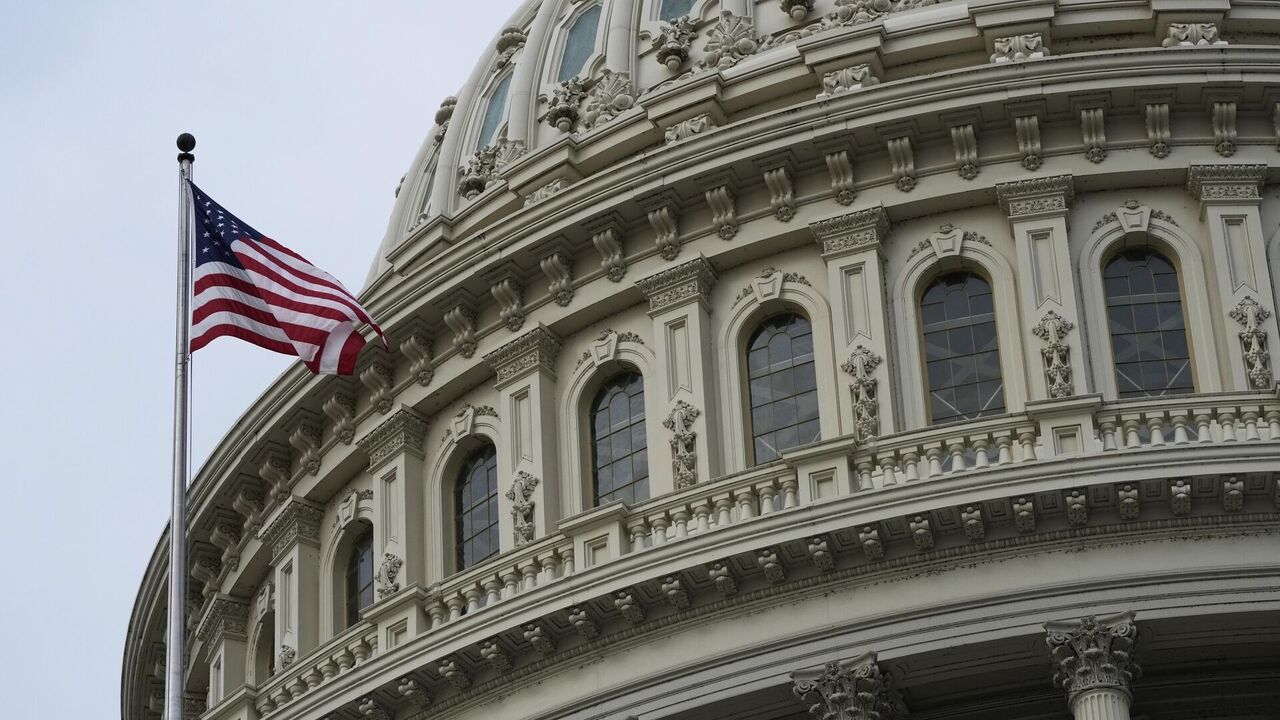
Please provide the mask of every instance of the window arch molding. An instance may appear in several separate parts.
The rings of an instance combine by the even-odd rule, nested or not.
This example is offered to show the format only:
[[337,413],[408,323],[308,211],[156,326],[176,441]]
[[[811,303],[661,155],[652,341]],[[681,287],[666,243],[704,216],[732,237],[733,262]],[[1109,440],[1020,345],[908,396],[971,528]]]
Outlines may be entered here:
[[658,388],[653,380],[657,362],[653,351],[645,345],[614,332],[590,342],[588,359],[577,367],[570,378],[561,408],[568,425],[561,438],[560,457],[565,491],[562,495],[563,517],[570,517],[593,507],[594,474],[590,442],[590,415],[592,402],[605,383],[622,373],[635,372],[642,376],[645,396],[645,425],[649,443],[649,485],[652,498],[673,491],[674,487],[670,458],[663,438],[668,436],[661,423],[669,404],[662,401]]
[[812,327],[819,408],[819,428],[824,441],[843,435],[837,398],[842,397],[835,372],[836,362],[832,337],[831,313],[828,301],[811,286],[797,280],[788,280],[783,272],[776,271],[764,277],[752,277],[748,291],[734,303],[718,338],[721,373],[719,392],[721,400],[723,460],[725,473],[747,469],[752,461],[748,395],[745,362],[747,344],[760,323],[777,314],[795,312],[805,317]]
[[[1177,270],[1183,295],[1182,305],[1197,393],[1221,392],[1222,384],[1216,347],[1223,347],[1226,340],[1213,321],[1206,276],[1207,268],[1198,244],[1169,221],[1150,216],[1145,230],[1127,231],[1117,219],[1107,223],[1092,233],[1081,250],[1078,261],[1088,354],[1091,359],[1091,375],[1104,400],[1115,401],[1118,397],[1102,274],[1106,265],[1116,254],[1125,249],[1149,247],[1167,257]],[[1196,338],[1214,338],[1212,343],[1196,342]]]
[[[500,494],[505,491],[502,483],[512,475],[512,466],[502,441],[505,436],[500,420],[482,408],[466,405],[450,415],[445,414],[448,434],[428,473],[426,490],[428,535],[426,539],[427,579],[431,582],[439,581],[455,573],[456,543],[454,525],[454,490],[461,469],[472,455],[487,445],[493,446],[496,452]],[[511,534],[510,518],[503,512],[499,512],[501,551],[510,550]]]
[[[909,430],[929,426],[929,417],[925,391],[927,380],[924,374],[924,350],[921,335],[921,296],[928,285],[941,276],[956,271],[975,272],[990,284],[996,305],[996,332],[1000,350],[1001,372],[1004,385],[1006,412],[1021,412],[1025,406],[1027,396],[1026,367],[1040,368],[1039,359],[1032,366],[1026,353],[1033,350],[1021,338],[1020,306],[1018,302],[1015,276],[1008,260],[992,246],[965,238],[941,256],[933,242],[924,243],[920,252],[908,260],[895,280],[892,299],[893,311],[900,321],[896,344],[899,360],[897,364],[900,386],[896,391],[900,399],[904,429]],[[958,229],[961,237],[967,234]]]
[[273,675],[274,654],[278,645],[275,641],[275,610],[269,610],[255,619],[247,642],[246,679],[249,684],[260,687],[268,681]]
[[[321,640],[327,639],[345,631],[346,565],[350,549],[364,531],[375,526],[375,515],[372,491],[366,482],[350,485],[344,492],[339,494],[333,518],[334,528],[329,535],[321,555],[322,586],[326,589],[320,593],[320,617],[328,619],[321,622]],[[375,532],[373,552],[375,560],[380,557],[380,550],[377,545]],[[277,638],[279,644],[283,639]]]

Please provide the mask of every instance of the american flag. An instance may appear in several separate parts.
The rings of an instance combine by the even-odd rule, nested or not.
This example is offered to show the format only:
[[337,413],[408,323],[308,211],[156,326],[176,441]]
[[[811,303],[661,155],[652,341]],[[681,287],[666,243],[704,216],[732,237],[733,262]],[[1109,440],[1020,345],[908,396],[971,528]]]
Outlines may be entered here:
[[367,322],[386,344],[385,336],[368,314],[339,281],[290,250],[258,232],[220,206],[191,182],[196,222],[193,313],[191,331],[192,353],[219,336],[237,337],[267,349],[299,357],[312,373],[349,375],[354,372],[357,355],[366,342],[354,325]]

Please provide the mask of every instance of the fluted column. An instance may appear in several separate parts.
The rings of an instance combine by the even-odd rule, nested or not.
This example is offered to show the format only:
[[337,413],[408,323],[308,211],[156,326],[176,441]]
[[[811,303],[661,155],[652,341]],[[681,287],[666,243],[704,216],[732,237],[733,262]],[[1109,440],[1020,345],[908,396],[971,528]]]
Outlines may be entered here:
[[1074,621],[1054,621],[1045,624],[1048,648],[1055,664],[1055,683],[1066,692],[1068,704],[1075,720],[1129,720],[1132,682],[1141,672],[1133,655],[1138,633],[1131,611],[1101,618],[1090,616]]
[[793,693],[804,702],[810,703],[810,713],[813,717],[837,720],[894,720],[898,715],[898,706],[891,689],[890,677],[879,668],[876,652],[869,652],[855,658],[830,662],[821,667],[792,672]]
[[1222,164],[1218,165],[1192,165],[1188,172],[1188,191],[1201,205],[1201,217],[1206,225],[1213,253],[1213,268],[1222,305],[1222,315],[1214,318],[1214,324],[1227,328],[1227,352],[1231,359],[1226,390],[1270,390],[1275,382],[1271,372],[1268,344],[1276,342],[1277,329],[1276,310],[1267,264],[1264,233],[1260,218],[1260,191],[1267,174],[1267,165]]
[[890,321],[885,294],[884,257],[882,247],[890,228],[889,217],[881,205],[810,224],[810,230],[821,249],[827,268],[831,300],[835,350],[848,384],[847,396],[842,396],[839,404],[842,430],[847,433],[851,430],[862,443],[900,430],[894,407],[887,394],[884,402],[880,400],[881,388],[886,394],[894,376],[890,350]]
[[[646,397],[646,412],[660,413],[668,432],[672,456],[672,474],[651,476],[651,491],[654,496],[706,481],[719,475],[721,459],[719,448],[715,380],[718,375],[712,350],[709,295],[716,279],[715,271],[706,259],[699,257],[637,281],[637,285],[649,300],[659,371],[656,378],[657,396],[652,402]],[[650,437],[651,448],[669,444]]]
[[501,549],[505,551],[521,546],[552,531],[559,519],[560,495],[556,442],[559,436],[557,413],[556,379],[553,364],[560,347],[559,340],[545,325],[540,325],[485,356],[485,360],[495,370],[499,395],[499,414],[504,418],[505,442],[498,447],[499,494]]

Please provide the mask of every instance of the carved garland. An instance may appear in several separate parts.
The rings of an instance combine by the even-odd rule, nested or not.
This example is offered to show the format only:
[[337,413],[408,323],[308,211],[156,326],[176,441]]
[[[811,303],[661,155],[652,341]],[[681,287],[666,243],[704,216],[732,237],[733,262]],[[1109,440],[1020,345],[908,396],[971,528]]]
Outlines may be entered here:
[[519,471],[510,489],[504,495],[513,503],[511,511],[515,543],[516,547],[520,547],[534,540],[536,529],[534,515],[536,501],[531,499],[534,491],[539,482],[538,478],[525,471]]
[[850,388],[853,400],[854,425],[858,440],[874,439],[879,433],[877,380],[871,375],[882,359],[865,346],[859,345],[841,366],[842,370],[853,378]]
[[1271,313],[1250,296],[1246,296],[1229,312],[1229,316],[1245,328],[1238,335],[1242,344],[1243,358],[1246,373],[1252,388],[1267,391],[1272,385],[1272,373],[1270,363],[1267,332],[1259,324],[1269,318]]
[[1044,315],[1031,332],[1045,342],[1045,346],[1041,350],[1051,398],[1065,398],[1074,394],[1072,372],[1069,359],[1070,347],[1062,342],[1062,338],[1074,327],[1073,323],[1051,310]]
[[682,489],[690,487],[697,482],[697,471],[696,431],[692,428],[700,412],[697,408],[682,400],[676,403],[668,417],[663,420],[663,426],[673,433],[670,443],[673,457],[672,463],[675,479],[675,488]]

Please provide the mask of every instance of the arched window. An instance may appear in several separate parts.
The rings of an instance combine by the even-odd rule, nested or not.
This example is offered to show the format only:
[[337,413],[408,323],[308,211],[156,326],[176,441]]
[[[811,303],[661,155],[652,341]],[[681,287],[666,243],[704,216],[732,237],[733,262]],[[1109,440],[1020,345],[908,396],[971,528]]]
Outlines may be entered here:
[[693,5],[694,0],[659,0],[660,6],[658,17],[659,20],[670,21],[682,16],[688,15]]
[[600,391],[591,406],[591,437],[593,449],[594,497],[596,506],[619,498],[631,503],[648,499],[649,493],[643,379],[639,373],[627,373],[611,378]]
[[1169,395],[1194,392],[1189,350],[1177,272],[1167,257],[1150,248],[1136,248],[1123,251],[1108,262],[1102,272],[1114,362],[1118,396],[1122,398]]
[[971,272],[955,272],[941,276],[926,288],[921,299],[921,315],[928,383],[930,416],[934,424],[966,420],[1005,413],[1005,400],[991,287],[985,279]]
[[557,75],[557,81],[565,81],[579,74],[586,62],[594,52],[599,21],[601,13],[601,6],[596,4],[579,15],[568,31]]
[[761,464],[777,459],[784,450],[820,440],[818,401],[811,325],[806,317],[793,313],[786,313],[767,318],[750,337],[747,348],[747,357],[751,421],[755,464]]
[[489,145],[505,116],[508,92],[512,77],[512,73],[508,72],[498,83],[490,95],[482,121],[476,148],[479,149]]
[[472,454],[463,465],[454,489],[456,570],[462,571],[496,554],[499,550],[498,488],[496,462],[496,449],[491,445],[487,445],[482,449]]
[[358,622],[363,609],[373,604],[374,598],[374,569],[372,528],[367,525],[351,546],[346,565],[346,626],[350,627]]
[[275,674],[275,650],[276,646],[274,629],[275,617],[273,612],[267,612],[260,621],[254,653],[254,682],[259,685],[263,684]]

